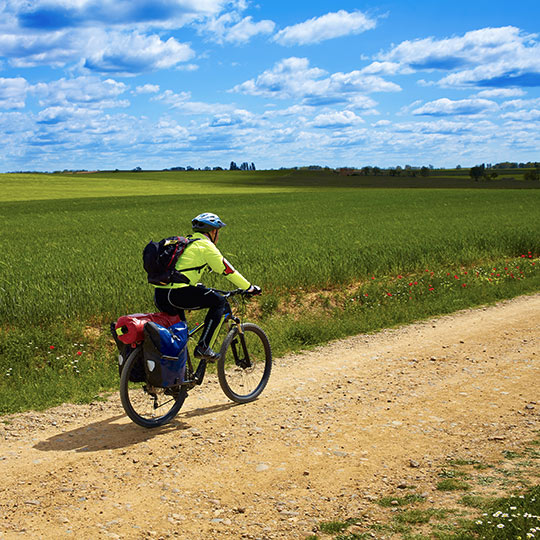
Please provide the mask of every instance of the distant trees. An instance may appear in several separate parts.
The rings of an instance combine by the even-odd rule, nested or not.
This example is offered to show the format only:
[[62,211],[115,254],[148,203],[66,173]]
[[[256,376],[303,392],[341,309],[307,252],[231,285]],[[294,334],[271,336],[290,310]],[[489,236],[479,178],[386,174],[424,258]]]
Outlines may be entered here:
[[245,170],[243,171],[250,170],[256,170],[255,165],[253,162],[250,164],[247,162],[243,162],[239,168],[236,163],[232,160],[230,166],[229,170]]
[[524,175],[524,180],[535,181],[540,181],[540,165],[536,164],[538,165],[533,169],[527,171]]
[[491,164],[487,165],[483,164],[472,167],[469,171],[469,175],[474,181],[485,180],[493,180],[498,177],[498,172],[494,171],[489,172],[491,168]]
[[536,162],[519,163],[515,162],[502,162],[496,164],[491,167],[494,169],[504,169],[525,168],[529,168],[533,167],[535,168],[540,167],[540,163]]
[[482,165],[471,167],[469,171],[469,175],[474,181],[478,181],[484,176],[485,170],[485,166],[483,163]]

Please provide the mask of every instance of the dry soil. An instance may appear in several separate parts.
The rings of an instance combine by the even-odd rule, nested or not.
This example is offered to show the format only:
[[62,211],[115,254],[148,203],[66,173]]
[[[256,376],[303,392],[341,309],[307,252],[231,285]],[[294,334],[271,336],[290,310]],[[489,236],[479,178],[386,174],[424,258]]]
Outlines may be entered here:
[[370,514],[378,497],[394,492],[400,486],[413,484],[430,499],[439,496],[433,486],[433,473],[449,456],[485,461],[534,437],[538,424],[540,404],[539,377],[540,294],[369,335],[359,335],[308,352],[276,359],[269,385],[258,401],[240,406],[229,403],[213,377],[190,393],[177,418],[168,426],[150,431],[132,424],[124,414],[117,396],[89,405],[65,405],[46,411],[6,416],[0,424],[0,538],[142,539],[147,538],[217,539],[228,538],[305,538],[321,520]]

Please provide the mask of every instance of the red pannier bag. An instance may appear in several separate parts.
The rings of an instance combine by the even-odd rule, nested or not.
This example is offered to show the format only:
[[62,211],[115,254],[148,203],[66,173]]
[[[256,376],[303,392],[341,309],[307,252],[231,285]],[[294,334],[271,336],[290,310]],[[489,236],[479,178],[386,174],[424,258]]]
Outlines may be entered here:
[[153,322],[168,328],[173,325],[180,322],[180,317],[177,315],[172,315],[162,312],[157,313],[135,314],[126,315],[122,316],[116,321],[114,331],[118,339],[125,344],[132,344],[144,341],[144,327],[147,322]]

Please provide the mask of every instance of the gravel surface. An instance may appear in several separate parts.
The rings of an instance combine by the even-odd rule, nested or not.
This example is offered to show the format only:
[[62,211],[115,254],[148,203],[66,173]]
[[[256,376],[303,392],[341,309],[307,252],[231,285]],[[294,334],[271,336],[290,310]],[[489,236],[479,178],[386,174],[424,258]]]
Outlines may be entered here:
[[151,538],[218,539],[226,538],[285,539],[305,538],[321,520],[370,514],[377,498],[413,483],[429,497],[438,497],[430,478],[449,456],[483,460],[532,438],[538,427],[540,404],[539,377],[540,294],[370,335],[359,335],[308,352],[276,359],[269,385],[257,402],[238,406],[229,402],[211,376],[202,387],[192,390],[177,418],[169,425],[150,431],[132,424],[124,414],[117,394],[105,402],[84,405],[65,405],[46,411],[4,416],[0,425],[0,538],[146,539]]

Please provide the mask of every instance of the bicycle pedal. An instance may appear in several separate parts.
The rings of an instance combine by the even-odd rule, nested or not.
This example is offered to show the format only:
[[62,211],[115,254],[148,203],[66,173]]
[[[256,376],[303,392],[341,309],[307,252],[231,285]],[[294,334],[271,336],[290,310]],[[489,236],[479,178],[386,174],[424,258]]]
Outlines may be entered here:
[[202,359],[199,364],[194,374],[194,378],[193,379],[196,385],[201,385],[203,381],[205,374],[207,363],[206,359]]

